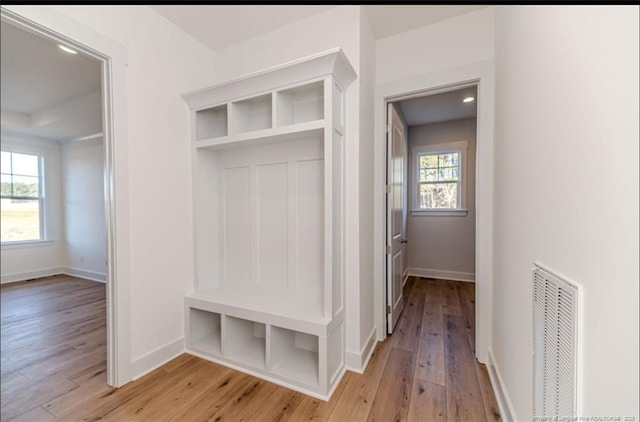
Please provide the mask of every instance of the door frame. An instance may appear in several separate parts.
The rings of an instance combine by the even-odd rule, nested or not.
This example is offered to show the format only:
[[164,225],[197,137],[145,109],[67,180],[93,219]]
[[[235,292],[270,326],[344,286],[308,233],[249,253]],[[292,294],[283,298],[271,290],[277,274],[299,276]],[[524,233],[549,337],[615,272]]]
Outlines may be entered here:
[[106,303],[107,315],[107,383],[118,388],[131,380],[130,332],[130,285],[129,262],[128,189],[126,107],[126,82],[127,51],[125,47],[90,28],[48,7],[36,6],[1,6],[0,17],[3,21],[27,31],[59,43],[64,43],[102,62],[102,103],[104,146],[105,213],[107,242]]
[[493,207],[494,97],[494,67],[491,61],[482,61],[400,80],[390,81],[376,85],[375,102],[374,174],[374,270],[375,324],[378,340],[386,339],[386,287],[385,264],[386,205],[384,200],[386,167],[385,162],[385,147],[387,108],[387,103],[476,83],[478,91],[477,95],[476,200],[475,260],[476,276],[476,357],[482,363],[486,363],[491,346],[492,330],[493,230]]

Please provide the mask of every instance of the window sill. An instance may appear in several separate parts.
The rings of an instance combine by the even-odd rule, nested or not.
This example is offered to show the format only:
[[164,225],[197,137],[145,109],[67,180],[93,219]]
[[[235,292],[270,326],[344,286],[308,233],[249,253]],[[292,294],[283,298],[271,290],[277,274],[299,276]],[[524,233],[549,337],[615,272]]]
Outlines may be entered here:
[[455,217],[466,217],[468,213],[468,209],[431,209],[427,210],[423,209],[415,209],[410,211],[412,216],[422,216]]
[[0,244],[0,248],[4,250],[5,249],[19,249],[37,247],[43,247],[50,246],[55,242],[52,240],[33,240],[31,241],[18,241],[2,243]]

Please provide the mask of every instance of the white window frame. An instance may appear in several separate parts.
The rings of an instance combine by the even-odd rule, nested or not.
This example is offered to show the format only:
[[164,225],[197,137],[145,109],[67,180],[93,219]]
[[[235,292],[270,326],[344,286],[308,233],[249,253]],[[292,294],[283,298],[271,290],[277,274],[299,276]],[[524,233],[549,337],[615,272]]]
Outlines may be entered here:
[[11,198],[33,200],[38,200],[39,204],[39,215],[40,239],[9,241],[0,241],[3,249],[8,248],[19,248],[25,246],[37,246],[49,244],[53,242],[48,238],[45,214],[45,182],[44,165],[45,157],[43,153],[32,150],[32,148],[12,148],[3,146],[1,151],[13,154],[19,154],[30,155],[38,157],[38,197],[24,197],[2,196],[3,199],[9,199]]
[[[469,213],[466,207],[466,197],[467,173],[466,168],[468,145],[468,141],[457,141],[444,143],[425,145],[417,145],[412,147],[411,172],[412,180],[410,181],[411,191],[411,214],[418,216],[465,216]],[[450,153],[452,152],[458,152],[460,156],[459,168],[457,208],[419,208],[419,172],[420,168],[419,161],[421,156]]]

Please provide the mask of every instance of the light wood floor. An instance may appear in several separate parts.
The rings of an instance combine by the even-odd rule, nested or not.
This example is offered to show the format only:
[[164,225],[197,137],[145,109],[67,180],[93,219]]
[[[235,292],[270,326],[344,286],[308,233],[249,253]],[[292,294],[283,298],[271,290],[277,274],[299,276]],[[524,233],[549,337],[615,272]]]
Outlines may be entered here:
[[378,345],[364,375],[347,372],[330,402],[324,402],[204,360],[184,354],[142,378],[117,390],[106,386],[105,288],[103,284],[62,276],[32,282],[3,286],[1,290],[2,318],[1,334],[2,370],[1,421],[151,421],[384,421],[496,421],[500,417],[485,367],[474,359],[474,284],[438,280],[410,278],[405,287],[405,309],[394,334]]

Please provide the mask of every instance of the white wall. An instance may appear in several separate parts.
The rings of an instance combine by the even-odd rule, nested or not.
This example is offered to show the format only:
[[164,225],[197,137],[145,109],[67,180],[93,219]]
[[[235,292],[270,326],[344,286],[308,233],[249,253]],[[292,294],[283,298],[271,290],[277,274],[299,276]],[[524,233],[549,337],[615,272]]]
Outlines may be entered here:
[[103,139],[99,138],[80,142],[73,142],[62,145],[62,172],[64,229],[66,244],[63,259],[67,272],[101,281],[106,280],[106,247],[107,243],[106,232],[104,182],[104,162]]
[[1,135],[2,150],[42,155],[44,160],[44,168],[46,196],[44,203],[44,223],[47,242],[41,242],[29,245],[1,245],[0,252],[1,283],[59,274],[63,264],[64,236],[62,229],[62,218],[60,148],[57,141],[3,131]]
[[415,175],[415,158],[412,154],[412,147],[422,145],[444,144],[449,142],[468,141],[468,148],[466,152],[466,169],[462,169],[465,186],[465,202],[468,213],[464,216],[441,216],[409,214],[408,221],[407,236],[409,240],[408,257],[409,272],[414,275],[460,277],[468,282],[475,279],[475,176],[476,118],[471,118],[409,127],[409,172],[408,181],[409,209],[413,208],[413,197],[417,181]]
[[333,8],[270,32],[216,51],[216,81],[223,81],[231,79],[273,66],[278,65],[335,47],[341,47],[351,63],[357,70],[359,66],[358,22],[359,12],[359,6],[343,6]]
[[103,165],[104,161],[102,139],[60,145],[57,141],[25,135],[8,134],[3,131],[2,146],[11,150],[43,155],[45,176],[45,214],[46,242],[36,244],[2,245],[2,282],[20,281],[32,278],[65,273],[100,281],[106,281],[106,237],[104,207]]
[[193,251],[189,133],[189,111],[180,96],[184,92],[214,83],[214,54],[167,20],[146,6],[110,6],[55,6],[55,10],[72,18],[126,47],[129,59],[126,74],[127,102],[128,174],[128,219],[130,242],[130,286],[131,302],[130,308],[132,376],[147,370],[183,347],[184,325],[184,295],[193,288]]
[[375,38],[364,9],[361,8],[360,13],[360,111],[359,119],[360,129],[359,162],[359,213],[358,217],[360,236],[359,242],[360,246],[360,346],[364,355],[361,359],[366,359],[370,348],[375,338],[375,320],[373,263],[374,257],[373,223],[373,193],[375,188],[374,183],[374,122],[371,117],[374,113],[375,73]]
[[[384,173],[384,157],[382,152],[384,143],[384,98],[438,88],[458,83],[479,80],[477,169],[478,177],[476,189],[477,201],[477,215],[476,242],[483,247],[477,249],[476,266],[477,297],[476,354],[481,363],[487,361],[487,353],[491,339],[492,258],[493,216],[493,127],[494,117],[493,106],[494,7],[488,7],[480,10],[379,40],[376,44],[376,101],[375,105],[376,143],[376,183],[382,184]],[[379,336],[384,335],[384,270],[382,257],[383,251],[381,247],[377,253],[380,258],[374,260],[375,269],[376,303],[379,309],[376,316]],[[375,208],[374,235],[375,245],[384,243],[384,194],[374,190]]]
[[496,57],[495,254],[493,354],[512,404],[515,420],[532,420],[532,313],[531,268],[534,261],[538,261],[581,285],[584,293],[584,324],[580,334],[584,355],[580,386],[583,416],[630,416],[638,420],[639,254],[639,191],[638,108],[639,40],[638,7],[498,7],[496,14]]
[[389,81],[398,80],[459,66],[465,64],[483,61],[493,57],[493,39],[494,17],[493,8],[486,8],[480,10],[392,36],[377,41],[376,50],[376,80],[378,84]]

